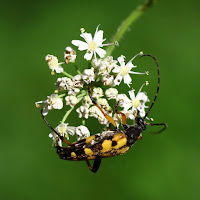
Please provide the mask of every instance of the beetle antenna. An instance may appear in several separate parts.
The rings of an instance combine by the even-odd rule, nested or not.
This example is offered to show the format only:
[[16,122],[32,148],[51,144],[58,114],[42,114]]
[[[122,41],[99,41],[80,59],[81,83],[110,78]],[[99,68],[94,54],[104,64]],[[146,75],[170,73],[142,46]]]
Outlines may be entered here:
[[160,74],[159,65],[157,60],[154,56],[147,54],[143,54],[145,55],[141,55],[141,57],[148,56],[154,59],[155,63],[156,61],[158,75],[158,79],[157,90],[153,101],[151,105],[143,118],[144,119],[147,117],[150,111],[155,103],[155,102],[157,98],[160,86]]
[[50,125],[45,117],[42,112],[44,111],[42,110],[41,109],[41,114],[48,127],[57,135],[58,135],[58,136],[61,140],[62,141],[69,145],[71,145],[71,143],[67,140],[63,138],[65,137],[62,136]]

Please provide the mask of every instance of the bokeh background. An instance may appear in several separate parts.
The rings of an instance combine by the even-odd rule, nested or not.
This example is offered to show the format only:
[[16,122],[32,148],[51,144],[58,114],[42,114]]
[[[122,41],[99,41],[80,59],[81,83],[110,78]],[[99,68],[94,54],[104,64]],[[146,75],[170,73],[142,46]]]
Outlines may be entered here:
[[[39,110],[35,108],[34,102],[45,99],[47,95],[51,94],[55,88],[54,83],[58,76],[51,76],[44,58],[48,53],[56,55],[62,60],[65,47],[70,44],[72,39],[79,39],[79,29],[83,27],[89,32],[94,33],[97,25],[101,24],[100,28],[104,30],[104,36],[109,40],[122,22],[134,8],[141,4],[144,0],[102,1],[70,1],[66,0],[48,1],[18,1],[10,0],[1,4],[0,20],[1,24],[0,38],[1,76],[1,126],[0,155],[1,159],[0,170],[0,198],[6,200],[17,199],[97,199],[128,199],[147,200],[152,199],[156,200],[163,199],[200,199],[199,189],[200,185],[200,150],[199,143],[200,139],[199,122],[199,76],[200,72],[199,61],[200,39],[200,1],[196,0],[185,1],[162,0],[150,9],[133,25],[120,42],[120,46],[112,53],[115,58],[122,54],[126,56],[128,61],[134,55],[142,50],[153,55],[158,58],[160,64],[161,78],[161,86],[158,100],[150,115],[157,122],[166,122],[169,127],[166,131],[159,135],[148,134],[153,128],[148,128],[143,135],[143,139],[136,144],[126,155],[103,160],[102,165],[97,174],[91,173],[84,162],[71,162],[60,160],[56,154],[48,135],[51,132],[42,119]],[[137,90],[145,80],[149,80],[150,84],[147,89],[150,99],[152,99],[156,88],[156,73],[155,64],[149,57],[142,60],[138,59],[133,63],[138,65],[138,71],[150,70],[150,76],[135,77],[134,85]],[[57,111],[51,111],[48,116],[49,121],[55,128],[61,119],[64,113]],[[72,115],[68,122],[72,125],[78,125],[77,115]],[[91,131],[95,133],[99,131],[100,127],[96,128],[96,124],[90,127]],[[85,68],[80,60],[81,69]],[[73,73],[73,69],[69,67],[69,72]]]

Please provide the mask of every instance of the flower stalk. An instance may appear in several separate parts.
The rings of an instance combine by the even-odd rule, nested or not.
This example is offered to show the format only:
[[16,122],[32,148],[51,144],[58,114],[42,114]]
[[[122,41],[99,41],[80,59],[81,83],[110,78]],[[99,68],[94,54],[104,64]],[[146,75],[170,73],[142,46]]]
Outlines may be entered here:
[[[73,110],[75,106],[74,106],[68,110],[64,116],[61,122],[62,123],[64,123],[67,119],[70,114]],[[86,92],[84,89],[81,94],[77,96],[78,100],[78,103],[77,104],[81,101],[86,94]]]
[[[111,43],[114,43],[115,41],[119,42],[122,37],[126,32],[130,26],[140,18],[148,8],[152,6],[156,1],[157,0],[146,0],[145,3],[139,6],[134,10],[131,13],[122,23],[119,27],[117,31],[114,35],[111,40]],[[106,50],[107,53],[106,56],[110,56],[115,48],[117,46],[113,45],[112,46],[108,46]]]
[[73,79],[72,78],[74,77],[68,73],[64,71],[61,73],[63,74],[69,78]]

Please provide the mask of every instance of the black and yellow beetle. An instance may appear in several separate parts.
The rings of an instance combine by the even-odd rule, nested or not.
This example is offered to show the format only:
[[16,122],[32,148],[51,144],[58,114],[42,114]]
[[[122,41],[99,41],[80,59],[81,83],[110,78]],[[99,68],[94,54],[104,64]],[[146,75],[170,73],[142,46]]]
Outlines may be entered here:
[[[133,145],[136,141],[142,137],[142,132],[146,129],[146,125],[153,126],[165,126],[161,130],[156,133],[162,132],[168,126],[164,123],[155,123],[157,124],[150,123],[146,123],[145,120],[153,106],[157,97],[160,85],[160,80],[159,65],[157,61],[154,56],[148,55],[143,55],[140,57],[148,56],[154,59],[157,65],[158,79],[157,91],[153,101],[151,105],[143,118],[136,115],[135,121],[135,125],[126,125],[126,117],[123,113],[118,111],[118,102],[115,106],[115,111],[117,114],[121,114],[122,118],[122,125],[125,130],[119,130],[113,118],[106,114],[101,108],[95,101],[92,96],[90,88],[88,85],[88,92],[93,104],[97,106],[109,122],[114,125],[115,131],[108,130],[110,131],[105,131],[100,134],[93,135],[84,139],[71,143],[62,136],[60,136],[58,132],[47,122],[46,118],[42,115],[44,120],[51,129],[57,134],[60,139],[68,145],[67,147],[56,146],[57,150],[57,153],[61,159],[74,161],[78,161],[85,160],[90,170],[95,173],[99,169],[101,162],[101,158],[111,157],[123,154],[127,152]],[[95,160],[92,167],[89,160]]]

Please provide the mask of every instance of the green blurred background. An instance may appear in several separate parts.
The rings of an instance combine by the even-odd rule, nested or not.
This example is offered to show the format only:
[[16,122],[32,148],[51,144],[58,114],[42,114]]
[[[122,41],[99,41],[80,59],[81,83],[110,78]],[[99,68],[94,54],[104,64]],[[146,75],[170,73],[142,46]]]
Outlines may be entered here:
[[[185,1],[162,0],[150,9],[133,25],[120,42],[120,46],[112,53],[115,58],[123,53],[129,61],[132,56],[141,51],[154,55],[159,60],[161,73],[161,86],[159,96],[150,116],[157,122],[166,122],[169,127],[166,131],[159,135],[148,134],[153,128],[148,128],[143,135],[143,139],[139,142],[125,155],[103,160],[102,165],[97,174],[91,173],[84,162],[72,162],[60,160],[56,154],[48,135],[51,132],[42,119],[39,110],[35,108],[34,101],[43,100],[55,90],[54,83],[58,76],[51,76],[44,58],[48,53],[58,56],[62,60],[65,47],[70,44],[72,39],[79,39],[79,29],[83,27],[89,32],[94,33],[97,25],[101,24],[100,28],[104,30],[104,36],[109,40],[122,22],[134,8],[143,2],[142,0],[109,1],[105,0],[97,1],[15,1],[1,2],[1,28],[0,37],[1,45],[0,49],[1,61],[1,127],[0,154],[1,158],[0,173],[0,198],[5,200],[16,199],[127,199],[147,200],[170,199],[200,199],[199,189],[200,185],[200,151],[199,142],[200,138],[198,122],[199,114],[199,76],[200,70],[198,56],[200,48],[200,1],[196,0]],[[155,63],[149,58],[135,60],[139,71],[150,70],[150,76],[136,77],[134,81],[136,90],[145,80],[149,80],[150,84],[147,89],[150,99],[152,99],[156,88],[156,74]],[[61,119],[64,113],[57,111],[51,111],[48,116],[49,121],[55,128]],[[76,114],[69,119],[70,125],[78,125]],[[94,127],[89,128],[95,133],[99,131]],[[73,69],[69,67],[68,71],[73,73]]]

